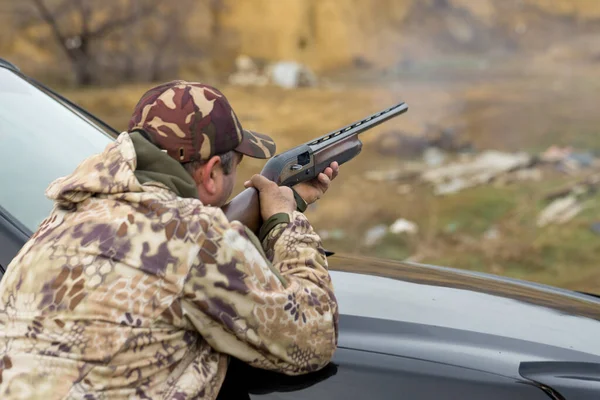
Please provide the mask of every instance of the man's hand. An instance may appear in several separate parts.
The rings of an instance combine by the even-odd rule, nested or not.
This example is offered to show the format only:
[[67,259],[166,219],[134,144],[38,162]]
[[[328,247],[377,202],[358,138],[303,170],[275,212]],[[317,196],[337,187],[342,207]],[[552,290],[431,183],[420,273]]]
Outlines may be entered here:
[[339,166],[337,162],[332,162],[329,167],[328,167],[314,179],[297,184],[293,187],[297,192],[305,201],[308,204],[312,204],[322,197],[322,196],[328,189],[332,180],[336,178],[339,173]]
[[266,221],[272,216],[279,213],[286,213],[290,214],[296,210],[296,202],[291,188],[284,186],[278,186],[277,184],[259,174],[253,176],[250,180],[245,182],[244,185],[246,188],[253,187],[259,192],[260,209],[263,221]]

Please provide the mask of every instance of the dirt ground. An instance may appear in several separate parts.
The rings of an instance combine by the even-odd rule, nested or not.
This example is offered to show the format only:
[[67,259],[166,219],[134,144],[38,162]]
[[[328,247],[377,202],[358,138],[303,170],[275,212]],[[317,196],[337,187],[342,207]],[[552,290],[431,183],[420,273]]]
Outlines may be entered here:
[[[599,112],[600,63],[560,66],[551,60],[505,60],[455,59],[450,69],[441,59],[400,73],[365,72],[325,77],[319,87],[288,90],[272,87],[240,87],[218,84],[237,111],[243,125],[250,129],[271,134],[277,141],[280,152],[338,128],[400,101],[408,102],[409,112],[363,134],[363,151],[356,159],[342,166],[340,177],[327,195],[306,213],[318,231],[338,231],[338,239],[325,239],[325,247],[333,251],[411,260],[510,276],[575,289],[600,292],[600,271],[597,266],[600,249],[600,237],[589,230],[590,224],[600,220],[600,207],[597,196],[589,200],[584,211],[567,224],[542,228],[535,227],[535,217],[543,205],[543,194],[575,178],[549,170],[541,181],[475,188],[444,198],[434,196],[428,186],[412,185],[408,194],[399,194],[397,182],[371,182],[364,178],[364,172],[399,167],[407,162],[406,158],[380,155],[377,144],[382,134],[394,130],[421,136],[429,123],[455,128],[462,139],[471,142],[477,150],[490,149],[537,152],[552,144],[569,145],[600,152]],[[67,91],[66,95],[121,130],[125,129],[130,110],[149,85]],[[389,225],[399,217],[414,221],[419,227],[418,235],[412,237],[389,234],[376,246],[365,246],[364,235],[368,229],[379,224]],[[245,160],[238,178],[237,190],[241,190],[243,180],[261,170],[262,162]],[[489,241],[482,235],[492,227],[499,233]]]

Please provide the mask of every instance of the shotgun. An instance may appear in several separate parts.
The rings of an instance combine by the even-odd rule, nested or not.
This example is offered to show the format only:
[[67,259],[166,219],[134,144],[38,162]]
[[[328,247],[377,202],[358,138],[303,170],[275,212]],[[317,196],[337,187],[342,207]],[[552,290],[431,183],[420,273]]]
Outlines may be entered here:
[[[402,102],[378,112],[338,130],[334,131],[274,156],[267,162],[260,174],[282,186],[293,186],[299,183],[313,179],[335,161],[340,165],[354,158],[361,152],[362,144],[358,137],[359,134],[407,111],[409,106]],[[230,221],[237,220],[241,222],[254,232],[258,232],[262,222],[260,211],[258,191],[254,188],[247,188],[222,207],[223,211]]]

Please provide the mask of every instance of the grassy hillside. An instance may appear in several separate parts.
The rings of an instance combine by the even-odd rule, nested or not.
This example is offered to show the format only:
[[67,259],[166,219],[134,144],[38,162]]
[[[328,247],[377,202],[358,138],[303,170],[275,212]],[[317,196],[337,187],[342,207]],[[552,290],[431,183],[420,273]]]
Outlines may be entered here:
[[[547,193],[581,177],[572,177],[548,168],[543,170],[543,180],[480,187],[462,192],[450,197],[435,197],[430,187],[409,182],[410,192],[403,182],[373,182],[365,179],[364,172],[392,169],[404,166],[408,160],[392,156],[383,156],[377,151],[380,135],[393,130],[419,134],[428,122],[458,127],[462,137],[473,142],[477,149],[496,148],[509,151],[524,150],[536,153],[551,144],[579,146],[600,151],[600,115],[593,110],[600,83],[592,80],[593,71],[573,77],[556,74],[551,79],[557,86],[548,86],[549,77],[532,78],[520,71],[511,77],[488,79],[487,83],[450,80],[426,82],[420,76],[404,77],[392,83],[358,85],[340,81],[331,88],[309,88],[290,91],[273,87],[245,88],[221,85],[246,127],[274,135],[281,151],[337,128],[400,100],[407,101],[410,108],[408,113],[365,134],[363,152],[352,162],[343,166],[340,178],[325,198],[307,212],[316,229],[335,233],[324,242],[331,250],[417,261],[495,273],[576,289],[600,291],[600,272],[596,267],[600,252],[600,237],[590,229],[591,224],[600,220],[600,204],[597,194],[586,201],[584,211],[569,223],[539,228],[535,224],[538,213],[548,203],[543,199]],[[119,129],[124,129],[131,109],[148,85],[137,85],[114,88],[65,91],[67,96],[104,118]],[[378,224],[389,225],[399,217],[414,221],[420,229],[416,236],[387,234],[375,247],[365,245],[365,233]],[[236,189],[242,190],[241,182],[248,176],[261,170],[262,162],[245,159]]]

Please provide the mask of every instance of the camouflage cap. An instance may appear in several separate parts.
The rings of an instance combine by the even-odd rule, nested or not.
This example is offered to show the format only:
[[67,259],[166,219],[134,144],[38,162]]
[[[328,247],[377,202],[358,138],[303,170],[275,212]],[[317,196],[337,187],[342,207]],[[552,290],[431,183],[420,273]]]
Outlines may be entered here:
[[141,98],[136,106],[128,126],[128,131],[143,130],[154,144],[165,151],[173,158],[181,163],[198,160],[204,161],[215,155],[219,155],[234,150],[250,157],[266,159],[274,155],[276,148],[275,143],[270,137],[243,129],[237,117],[225,96],[216,88],[200,83],[177,80],[162,84],[147,91]]

